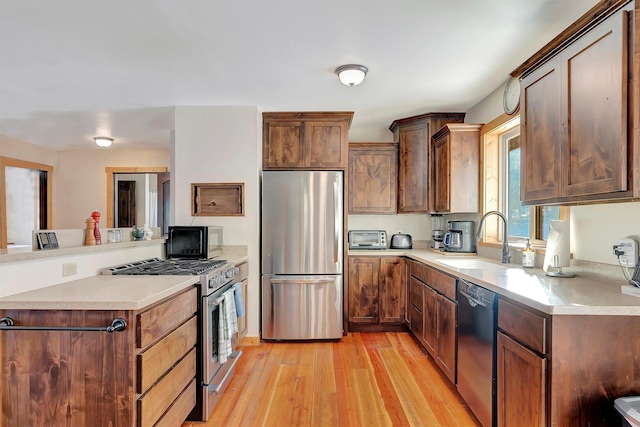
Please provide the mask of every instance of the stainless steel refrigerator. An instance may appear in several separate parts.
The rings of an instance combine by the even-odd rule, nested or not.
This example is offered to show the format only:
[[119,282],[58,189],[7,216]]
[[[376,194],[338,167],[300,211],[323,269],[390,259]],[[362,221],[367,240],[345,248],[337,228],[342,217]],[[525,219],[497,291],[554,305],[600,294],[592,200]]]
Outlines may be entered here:
[[262,244],[262,339],[273,340],[335,339],[342,337],[343,327],[343,172],[333,171],[264,171],[262,179],[262,203],[261,222]]

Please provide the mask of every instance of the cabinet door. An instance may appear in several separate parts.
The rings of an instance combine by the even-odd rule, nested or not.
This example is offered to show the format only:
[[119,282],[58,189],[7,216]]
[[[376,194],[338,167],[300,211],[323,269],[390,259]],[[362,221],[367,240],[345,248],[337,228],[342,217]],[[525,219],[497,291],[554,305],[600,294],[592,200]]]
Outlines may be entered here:
[[547,418],[546,411],[546,359],[542,358],[499,331],[497,337],[497,421],[499,427],[522,426],[545,426]]
[[566,144],[563,148],[564,173],[565,195],[570,196],[609,193],[627,190],[627,138],[628,67],[627,12],[620,11],[584,35],[566,49],[562,55],[563,67],[562,99],[567,101],[563,113],[563,123],[566,130]]
[[349,271],[349,304],[348,321],[354,323],[379,323],[379,290],[380,268],[380,258],[374,257],[348,257]]
[[428,123],[423,123],[410,126],[400,129],[399,134],[399,145],[400,151],[399,155],[398,208],[398,213],[428,212],[427,175],[428,177],[428,154],[427,145],[430,138],[428,134]]
[[388,258],[384,257],[380,259],[380,287],[379,291],[380,299],[380,323],[402,323],[404,319],[405,305],[404,285],[405,279],[404,273],[405,263],[403,259],[399,257]]
[[349,189],[348,193],[349,213],[365,213],[388,214],[396,213],[397,198],[396,194],[397,182],[397,145],[383,144],[350,144],[349,153]]
[[450,201],[449,197],[450,193],[450,141],[451,135],[447,134],[439,140],[433,142],[433,157],[434,172],[433,177],[434,181],[432,187],[433,191],[434,203],[433,209],[437,212],[450,212]]
[[305,145],[306,153],[305,166],[312,168],[335,168],[346,169],[348,161],[348,128],[346,122],[314,122],[310,121],[305,123]]
[[424,324],[423,329],[422,341],[429,353],[435,358],[437,355],[437,336],[438,334],[437,315],[438,293],[431,288],[423,284],[424,301],[423,306],[423,320]]
[[403,285],[405,298],[404,322],[410,329],[411,323],[410,308],[411,304],[410,299],[411,299],[410,292],[410,282],[411,278],[410,273],[410,263],[408,260],[404,262],[404,281]]
[[263,168],[297,168],[305,166],[305,155],[304,132],[303,123],[300,121],[275,121],[271,122],[265,122],[263,128]]
[[448,378],[454,383],[456,382],[456,345],[457,323],[457,304],[449,300],[442,295],[438,295],[437,304],[437,354],[436,361]]
[[523,202],[529,202],[560,197],[561,193],[560,173],[562,165],[560,143],[562,138],[561,115],[561,97],[560,93],[562,77],[559,58],[554,58],[522,81],[521,120],[521,198]]
[[241,281],[241,289],[243,302],[245,306],[245,315],[238,318],[238,340],[241,341],[247,334],[248,325],[247,318],[247,311],[246,307],[248,300],[248,279],[246,278]]

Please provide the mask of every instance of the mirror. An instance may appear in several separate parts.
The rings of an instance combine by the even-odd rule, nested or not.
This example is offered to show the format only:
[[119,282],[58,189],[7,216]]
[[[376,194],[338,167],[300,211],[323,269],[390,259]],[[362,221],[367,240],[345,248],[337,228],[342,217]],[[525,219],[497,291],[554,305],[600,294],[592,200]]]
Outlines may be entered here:
[[145,224],[150,227],[160,227],[163,234],[168,230],[170,206],[169,179],[169,174],[166,167],[156,167],[146,168],[142,167],[122,168],[106,168],[107,176],[107,213],[106,224],[107,228],[136,226],[141,227]]

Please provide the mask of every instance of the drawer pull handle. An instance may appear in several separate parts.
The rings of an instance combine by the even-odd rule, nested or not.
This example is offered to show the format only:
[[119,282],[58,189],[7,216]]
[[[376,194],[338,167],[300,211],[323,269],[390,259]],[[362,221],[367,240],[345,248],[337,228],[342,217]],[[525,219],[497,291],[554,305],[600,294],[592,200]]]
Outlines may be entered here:
[[0,330],[27,330],[50,331],[91,331],[106,332],[110,333],[123,331],[127,328],[127,323],[125,319],[119,318],[114,319],[110,325],[105,327],[66,327],[44,326],[16,326],[12,318],[10,317],[0,318]]

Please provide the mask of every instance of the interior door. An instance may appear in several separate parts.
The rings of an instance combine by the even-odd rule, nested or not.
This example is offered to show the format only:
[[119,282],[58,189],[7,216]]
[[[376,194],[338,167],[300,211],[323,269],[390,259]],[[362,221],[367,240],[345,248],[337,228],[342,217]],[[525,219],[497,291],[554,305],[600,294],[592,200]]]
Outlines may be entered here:
[[133,227],[136,223],[136,192],[135,181],[118,181],[118,198],[117,227]]

